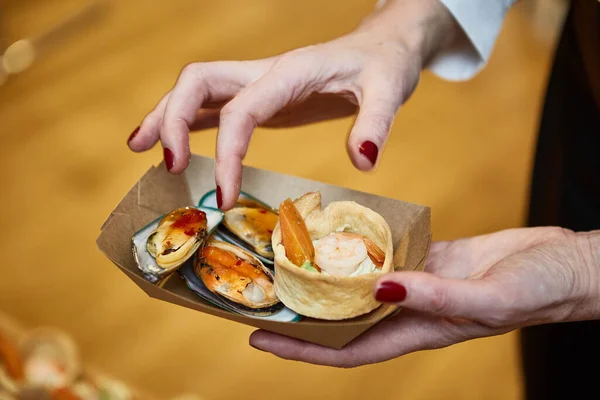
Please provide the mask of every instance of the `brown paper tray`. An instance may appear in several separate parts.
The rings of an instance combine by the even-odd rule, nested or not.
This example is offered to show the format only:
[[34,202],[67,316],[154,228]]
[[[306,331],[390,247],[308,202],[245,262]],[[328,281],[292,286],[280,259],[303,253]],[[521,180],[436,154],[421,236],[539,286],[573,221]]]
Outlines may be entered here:
[[[98,248],[137,285],[151,297],[218,317],[336,349],[341,348],[383,319],[399,311],[396,306],[384,305],[366,315],[345,321],[328,321],[305,318],[298,322],[284,322],[272,321],[235,314],[217,307],[199,297],[189,289],[177,273],[159,287],[145,280],[134,261],[131,249],[131,238],[135,232],[157,218],[178,207],[196,205],[204,194],[214,189],[214,159],[193,154],[189,167],[180,175],[169,174],[163,164],[151,168],[131,189],[112,212],[101,228],[101,233],[97,239]],[[396,270],[420,270],[424,268],[430,245],[430,209],[423,206],[319,182],[250,167],[244,167],[242,190],[271,205],[276,205],[286,198],[297,198],[307,192],[321,191],[324,207],[331,201],[351,200],[370,208],[382,215],[390,225],[394,247],[394,263]]]

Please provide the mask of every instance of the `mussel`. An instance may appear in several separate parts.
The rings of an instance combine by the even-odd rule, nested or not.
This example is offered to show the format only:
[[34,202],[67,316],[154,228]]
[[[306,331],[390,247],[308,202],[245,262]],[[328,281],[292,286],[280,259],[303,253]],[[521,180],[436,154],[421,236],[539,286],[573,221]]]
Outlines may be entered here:
[[135,234],[132,240],[132,249],[135,261],[147,280],[155,283],[178,268],[194,255],[204,240],[210,233],[223,220],[223,213],[219,210],[200,207],[183,207],[172,211],[163,217],[158,219]]
[[240,245],[262,257],[268,260],[272,260],[274,256],[271,241],[271,237],[278,220],[278,215],[270,209],[250,207],[235,207],[225,213],[224,219],[219,231],[236,244]]
[[[278,211],[267,204],[245,192],[241,192],[235,205],[231,210],[225,212],[223,223],[219,226],[215,232],[218,237],[228,242],[244,248],[252,253],[257,257],[266,265],[272,268],[274,255],[271,243],[271,238],[273,230],[278,220]],[[204,195],[200,201],[200,206],[209,207],[216,207],[216,193],[214,190]]]
[[198,256],[195,265],[195,273],[201,280],[205,287],[225,301],[227,305],[244,314],[260,316],[266,316],[274,313],[282,309],[283,305],[275,294],[273,273],[256,257],[246,250],[232,244],[210,238],[198,252]]

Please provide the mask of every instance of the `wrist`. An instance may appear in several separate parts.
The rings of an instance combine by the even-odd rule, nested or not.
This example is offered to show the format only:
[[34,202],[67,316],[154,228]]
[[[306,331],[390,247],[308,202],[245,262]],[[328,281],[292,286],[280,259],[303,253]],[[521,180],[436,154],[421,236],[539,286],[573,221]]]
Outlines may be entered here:
[[375,36],[378,40],[395,43],[415,57],[422,67],[442,49],[452,43],[456,36],[460,32],[460,28],[448,9],[438,0],[386,0],[379,8],[365,18],[353,33],[366,33]]
[[579,251],[584,262],[586,272],[589,277],[589,285],[588,283],[583,307],[587,312],[586,319],[600,319],[600,230],[577,233],[577,238]]

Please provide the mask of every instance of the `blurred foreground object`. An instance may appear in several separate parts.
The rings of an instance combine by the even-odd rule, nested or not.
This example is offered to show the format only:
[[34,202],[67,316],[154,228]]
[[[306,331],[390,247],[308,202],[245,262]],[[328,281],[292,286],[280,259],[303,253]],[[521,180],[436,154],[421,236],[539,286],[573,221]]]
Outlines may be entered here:
[[[111,377],[84,365],[75,342],[67,333],[52,327],[25,330],[7,316],[0,313],[0,400],[138,400],[151,400],[155,398]],[[171,400],[204,400],[194,394],[182,394]]]
[[52,46],[75,34],[80,30],[87,27],[101,16],[107,4],[105,0],[90,0],[81,8],[76,12],[68,16],[48,30],[36,36],[20,39],[8,46],[3,55],[0,55],[0,86],[5,83],[10,75],[21,73],[28,69],[32,64],[42,56],[50,51]]

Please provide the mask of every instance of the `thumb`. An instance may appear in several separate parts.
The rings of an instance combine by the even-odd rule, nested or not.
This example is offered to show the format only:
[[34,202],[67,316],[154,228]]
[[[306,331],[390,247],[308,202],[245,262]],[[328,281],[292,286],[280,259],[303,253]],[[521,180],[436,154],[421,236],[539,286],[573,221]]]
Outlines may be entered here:
[[498,314],[503,303],[499,298],[497,290],[493,288],[491,284],[485,280],[471,279],[442,278],[426,272],[408,271],[391,273],[380,279],[375,288],[375,297],[378,301],[386,303],[394,303],[413,310],[445,317],[454,317],[478,320],[487,320],[490,316]]
[[358,169],[364,171],[372,170],[377,164],[379,160],[390,133],[394,120],[396,114],[400,106],[401,102],[400,93],[394,93],[389,87],[375,84],[367,86],[363,89],[363,97],[358,115],[349,136],[347,144],[347,150],[350,158],[354,166]]

